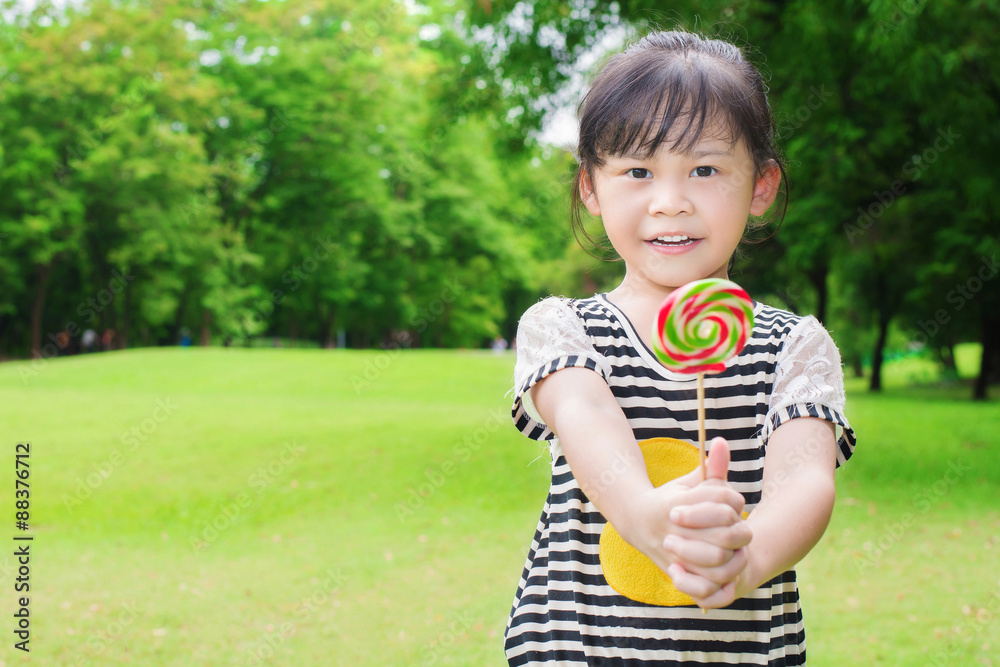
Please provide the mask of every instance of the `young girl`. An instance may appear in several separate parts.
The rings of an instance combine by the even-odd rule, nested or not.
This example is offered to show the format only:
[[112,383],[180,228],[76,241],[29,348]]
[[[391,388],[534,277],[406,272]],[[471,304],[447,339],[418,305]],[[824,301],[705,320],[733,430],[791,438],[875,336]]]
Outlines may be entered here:
[[[722,373],[705,375],[706,423],[710,439],[706,480],[696,471],[654,487],[641,448],[654,437],[697,442],[696,378],[665,369],[651,353],[651,327],[659,306],[673,289],[700,278],[727,278],[730,261],[745,231],[770,209],[784,180],[784,168],[774,143],[774,122],[760,74],[734,45],[684,32],[660,32],[649,35],[607,63],[581,105],[574,222],[580,226],[580,207],[601,218],[608,238],[627,269],[622,283],[610,292],[585,299],[546,298],[527,310],[518,328],[513,414],[517,428],[530,438],[548,442],[552,460],[551,486],[515,597],[504,638],[510,665],[805,664],[805,644],[794,566],[821,538],[833,510],[835,469],[852,454],[856,438],[844,414],[843,378],[838,350],[819,321],[754,302],[755,325],[747,345]],[[608,562],[600,542],[608,525],[667,577],[673,593],[652,602],[608,581],[609,567],[629,577],[640,571],[637,563]]]

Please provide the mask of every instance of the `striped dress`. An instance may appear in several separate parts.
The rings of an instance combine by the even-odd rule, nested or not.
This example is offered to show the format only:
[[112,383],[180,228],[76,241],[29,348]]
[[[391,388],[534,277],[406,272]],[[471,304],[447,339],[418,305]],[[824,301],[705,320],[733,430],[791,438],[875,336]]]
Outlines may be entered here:
[[[590,368],[604,377],[628,419],[637,441],[663,436],[697,443],[696,376],[667,371],[640,339],[626,316],[602,294],[582,301],[551,297],[530,307],[519,322],[512,417],[517,428],[528,437],[548,444],[552,465],[551,484],[524,567],[505,632],[505,652],[510,665],[805,665],[805,642],[795,571],[790,569],[729,606],[703,614],[697,606],[659,606],[637,602],[619,594],[606,582],[599,555],[599,539],[606,521],[582,491],[567,462],[555,434],[542,422],[530,402],[529,388],[553,372],[570,367]],[[733,452],[728,481],[746,498],[746,511],[751,512],[761,497],[764,454],[769,435],[786,420],[810,415],[836,424],[838,436],[837,466],[852,454],[856,438],[844,414],[843,378],[839,354],[828,333],[814,317],[803,317],[754,302],[755,326],[747,345],[722,373],[705,375],[707,437],[725,436]]]

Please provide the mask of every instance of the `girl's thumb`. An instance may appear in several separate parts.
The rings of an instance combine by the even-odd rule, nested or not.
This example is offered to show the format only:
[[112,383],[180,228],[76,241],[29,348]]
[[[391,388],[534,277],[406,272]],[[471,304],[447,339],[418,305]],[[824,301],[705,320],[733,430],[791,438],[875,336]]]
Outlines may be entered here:
[[727,441],[721,437],[716,437],[711,441],[706,464],[706,479],[718,479],[725,482],[727,480],[730,457],[730,450]]

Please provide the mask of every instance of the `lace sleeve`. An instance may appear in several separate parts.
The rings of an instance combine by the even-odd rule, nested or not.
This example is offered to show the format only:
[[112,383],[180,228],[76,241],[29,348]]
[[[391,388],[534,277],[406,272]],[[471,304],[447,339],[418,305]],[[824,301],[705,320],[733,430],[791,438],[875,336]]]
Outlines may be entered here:
[[837,426],[838,436],[837,466],[842,465],[853,453],[857,438],[845,415],[845,397],[843,373],[838,349],[825,328],[812,316],[804,318],[793,328],[780,353],[768,412],[760,438],[765,446],[771,434],[781,424],[798,417],[815,417],[829,421]]
[[587,368],[599,373],[606,379],[610,376],[611,368],[607,360],[595,350],[581,319],[565,299],[554,297],[549,297],[537,303],[526,311],[520,320],[517,332],[516,343],[517,359],[514,372],[512,418],[518,429],[525,435],[536,440],[552,440],[556,436],[541,419],[530,400],[529,389],[547,376],[563,368],[576,367]]

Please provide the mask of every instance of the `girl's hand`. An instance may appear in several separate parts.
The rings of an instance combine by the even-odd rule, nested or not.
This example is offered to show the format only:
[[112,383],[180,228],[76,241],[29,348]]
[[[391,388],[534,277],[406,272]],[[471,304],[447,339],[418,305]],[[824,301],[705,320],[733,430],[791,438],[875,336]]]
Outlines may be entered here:
[[691,553],[680,547],[672,570],[668,572],[678,589],[687,592],[704,608],[724,606],[752,592],[755,588],[794,566],[819,540],[830,518],[835,495],[834,472],[836,465],[836,439],[833,423],[815,418],[802,417],[783,424],[772,433],[765,456],[761,500],[745,523],[756,537],[755,546],[744,547],[746,565],[734,579],[723,584],[713,593],[712,588],[722,582],[730,573],[721,569],[716,571],[685,565],[685,557]]
[[713,580],[689,572],[679,563],[673,564],[667,572],[677,589],[691,596],[697,605],[704,609],[725,607],[752,592],[756,587],[750,584],[751,579],[747,572],[749,565],[749,556],[744,553],[742,557],[742,569],[737,574],[735,578],[720,586]]
[[690,473],[656,488],[646,491],[634,506],[635,510],[627,533],[622,533],[626,540],[646,555],[664,572],[676,571],[680,582],[675,579],[675,587],[697,599],[714,595],[724,586],[732,582],[745,565],[745,548],[750,540],[750,531],[741,517],[744,501],[743,496],[725,482],[729,461],[729,447],[723,438],[713,440],[706,468],[706,479],[702,481],[700,470],[696,469]]
[[[670,518],[679,531],[666,536],[664,546],[673,562],[666,571],[680,591],[687,593],[703,608],[726,606],[749,591],[741,589],[739,585],[746,568],[749,562],[747,549],[752,537],[751,530],[738,512],[734,515],[726,505],[703,503],[696,505],[680,505],[671,510]],[[722,438],[715,438],[712,443],[711,451],[706,468],[706,479],[701,485],[729,488],[726,481],[729,459],[728,443]]]

